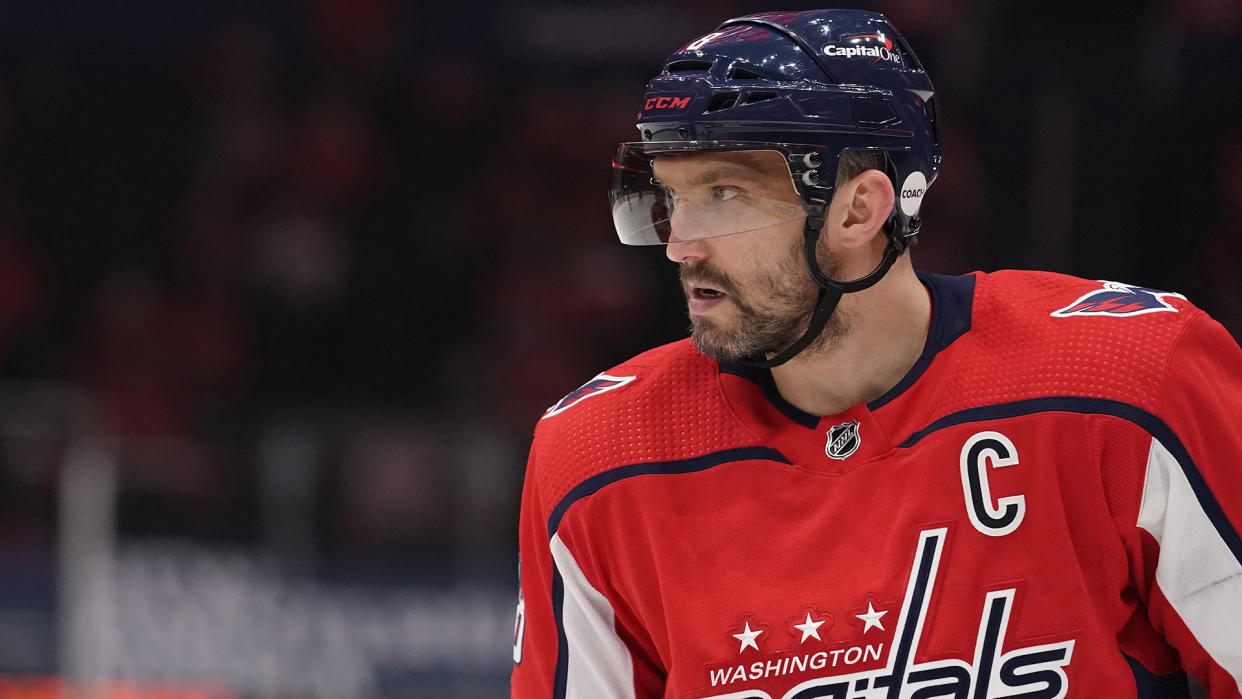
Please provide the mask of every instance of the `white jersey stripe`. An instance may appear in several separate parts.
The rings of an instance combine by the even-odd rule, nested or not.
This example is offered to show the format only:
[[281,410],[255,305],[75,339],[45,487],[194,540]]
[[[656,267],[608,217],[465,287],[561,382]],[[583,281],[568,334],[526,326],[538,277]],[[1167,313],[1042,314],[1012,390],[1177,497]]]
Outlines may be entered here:
[[1181,466],[1167,449],[1154,438],[1147,463],[1143,494],[1137,524],[1152,535],[1158,543],[1160,552],[1156,572],[1156,580],[1165,596],[1199,643],[1218,664],[1229,673],[1242,692],[1242,647],[1237,642],[1238,629],[1242,627],[1242,566],[1218,533],[1202,508]]
[[613,610],[607,599],[587,581],[572,555],[558,535],[553,536],[550,543],[552,556],[563,581],[564,597],[561,622],[567,643],[566,699],[635,699],[632,660],[628,650],[615,631]]

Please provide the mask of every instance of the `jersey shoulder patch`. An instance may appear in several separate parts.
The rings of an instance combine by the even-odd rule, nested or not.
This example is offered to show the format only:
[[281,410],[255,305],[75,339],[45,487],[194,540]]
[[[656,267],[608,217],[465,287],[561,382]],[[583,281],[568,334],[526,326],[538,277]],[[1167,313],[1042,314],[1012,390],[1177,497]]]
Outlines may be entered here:
[[634,375],[626,376],[616,376],[606,373],[601,373],[565,396],[546,410],[541,419],[546,419],[567,410],[583,400],[613,390],[620,388],[634,381],[638,377]]
[[[1054,396],[1084,396],[1111,399],[1152,411],[1159,404],[1173,349],[1188,325],[1203,313],[1179,295],[1123,283],[1095,281],[1046,272],[1006,271],[978,275],[971,328],[957,350],[953,385],[945,387],[938,400],[946,410]],[[1127,323],[1112,319],[1118,317],[1132,318]]]
[[594,377],[553,405],[536,424],[531,462],[545,506],[550,508],[573,487],[604,471],[634,464],[676,461],[755,442],[753,437],[731,412],[720,389],[719,365],[699,352],[688,339],[647,351]]
[[1178,312],[1178,308],[1166,302],[1166,298],[1186,299],[1180,294],[1116,282],[1100,280],[1101,287],[1087,292],[1068,305],[1054,311],[1050,315],[1056,318],[1063,318],[1077,316],[1097,316],[1128,317],[1159,312]]

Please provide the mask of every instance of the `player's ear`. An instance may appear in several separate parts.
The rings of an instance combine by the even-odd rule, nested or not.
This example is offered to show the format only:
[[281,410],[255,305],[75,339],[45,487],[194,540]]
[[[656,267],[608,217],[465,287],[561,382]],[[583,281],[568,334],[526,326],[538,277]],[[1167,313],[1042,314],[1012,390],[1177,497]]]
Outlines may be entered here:
[[895,194],[892,184],[887,175],[875,169],[868,169],[843,184],[833,199],[833,204],[841,203],[841,207],[836,213],[840,228],[837,240],[842,247],[849,248],[869,245],[881,231],[894,206]]

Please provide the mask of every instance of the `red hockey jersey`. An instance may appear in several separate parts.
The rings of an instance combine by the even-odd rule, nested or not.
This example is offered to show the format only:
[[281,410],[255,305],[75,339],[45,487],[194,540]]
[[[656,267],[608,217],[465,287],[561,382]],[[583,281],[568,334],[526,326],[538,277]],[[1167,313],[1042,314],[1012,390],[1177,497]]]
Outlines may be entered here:
[[921,274],[934,310],[924,353],[906,377],[885,396],[836,416],[814,417],[781,400],[768,372],[713,362],[685,341],[654,349],[600,375],[549,409],[538,425],[527,471],[520,524],[521,592],[515,635],[512,695],[519,698],[851,699],[1185,697],[1187,670],[1214,697],[1239,697],[1242,652],[1242,350],[1221,326],[1174,293],[1042,273],[1005,272],[954,277]]

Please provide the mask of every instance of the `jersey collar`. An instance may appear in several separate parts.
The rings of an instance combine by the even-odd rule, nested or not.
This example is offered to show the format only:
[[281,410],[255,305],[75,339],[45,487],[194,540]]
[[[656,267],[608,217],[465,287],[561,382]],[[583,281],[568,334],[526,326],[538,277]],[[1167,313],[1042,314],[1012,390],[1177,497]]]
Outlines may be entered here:
[[[883,423],[874,421],[871,413],[894,402],[919,382],[937,356],[970,329],[975,276],[950,276],[919,272],[917,276],[928,291],[932,306],[932,315],[923,351],[906,375],[886,393],[865,405],[855,406],[841,415],[821,417],[801,410],[784,399],[776,388],[770,370],[739,363],[721,363],[720,370],[725,396],[738,416],[767,438],[781,451],[798,462],[802,453],[814,453],[815,449],[808,449],[801,443],[807,440],[815,444],[821,439],[820,434],[840,423],[858,419],[871,435],[864,435],[864,439],[875,440],[875,431],[887,432]],[[884,446],[868,440],[867,446],[883,450],[888,447],[886,438]],[[892,434],[898,439],[903,435]]]

